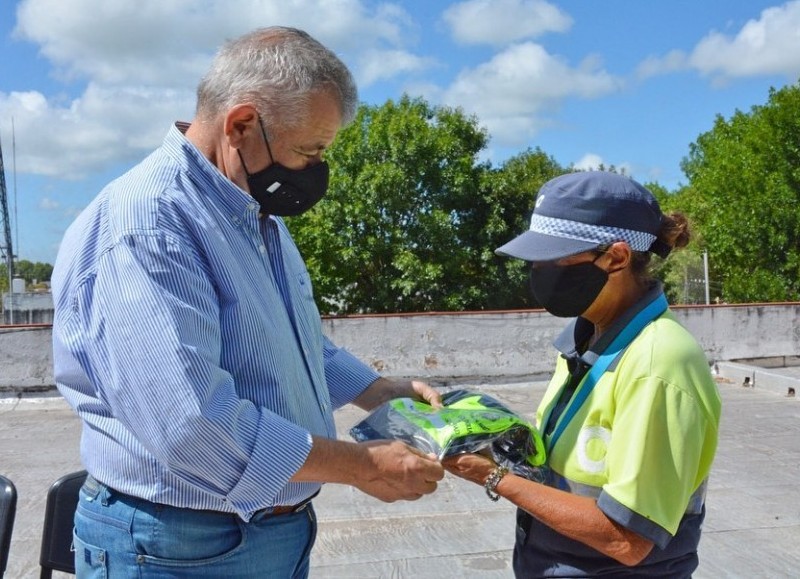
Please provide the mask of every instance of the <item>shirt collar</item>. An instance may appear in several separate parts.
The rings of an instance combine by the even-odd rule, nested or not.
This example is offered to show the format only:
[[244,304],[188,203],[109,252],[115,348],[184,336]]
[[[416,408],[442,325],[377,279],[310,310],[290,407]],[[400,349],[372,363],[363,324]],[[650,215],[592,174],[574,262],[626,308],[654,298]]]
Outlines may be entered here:
[[184,132],[189,126],[185,123],[174,123],[170,128],[161,146],[166,153],[188,176],[192,180],[199,191],[211,197],[222,206],[226,214],[236,223],[247,218],[257,220],[259,207],[254,198],[230,180],[185,137]]

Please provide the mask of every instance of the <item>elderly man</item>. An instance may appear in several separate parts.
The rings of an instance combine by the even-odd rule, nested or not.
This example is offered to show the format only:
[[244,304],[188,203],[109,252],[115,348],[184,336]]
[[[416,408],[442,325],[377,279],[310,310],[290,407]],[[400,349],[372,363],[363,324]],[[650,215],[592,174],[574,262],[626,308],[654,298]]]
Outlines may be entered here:
[[54,364],[58,388],[84,421],[81,457],[89,473],[75,517],[75,555],[78,577],[306,577],[317,527],[311,500],[325,482],[348,484],[384,501],[413,500],[434,491],[444,472],[440,462],[398,442],[337,442],[332,410],[351,402],[367,410],[400,395],[441,404],[436,390],[421,382],[391,382],[324,337],[305,265],[281,217],[303,212],[319,201],[327,189],[328,167],[321,158],[341,127],[355,115],[357,93],[349,71],[335,55],[304,32],[284,27],[254,31],[223,46],[199,87],[196,119],[188,126],[178,123],[170,129],[161,147],[99,194],[65,234],[54,272]]

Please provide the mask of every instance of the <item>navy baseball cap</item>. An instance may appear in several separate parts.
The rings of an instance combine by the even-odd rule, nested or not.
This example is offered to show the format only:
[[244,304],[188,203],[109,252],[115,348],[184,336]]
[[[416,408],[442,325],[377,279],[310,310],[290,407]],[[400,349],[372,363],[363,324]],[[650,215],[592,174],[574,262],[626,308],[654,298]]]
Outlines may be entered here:
[[523,233],[496,250],[496,254],[535,262],[556,260],[595,249],[603,245],[621,241],[627,242],[633,251],[651,251],[665,258],[671,249],[657,239],[663,215],[657,201],[649,190],[628,177],[604,171],[572,172],[555,178],[543,185],[536,198],[529,231]]

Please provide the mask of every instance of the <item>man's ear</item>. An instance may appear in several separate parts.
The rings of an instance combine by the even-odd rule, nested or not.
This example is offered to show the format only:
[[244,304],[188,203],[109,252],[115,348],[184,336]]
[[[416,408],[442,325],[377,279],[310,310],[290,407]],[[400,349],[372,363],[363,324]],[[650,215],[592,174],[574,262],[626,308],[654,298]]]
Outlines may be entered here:
[[249,104],[239,104],[228,110],[224,119],[224,133],[228,140],[230,146],[237,149],[241,147],[244,141],[251,137],[254,131],[260,131],[258,113],[254,106]]

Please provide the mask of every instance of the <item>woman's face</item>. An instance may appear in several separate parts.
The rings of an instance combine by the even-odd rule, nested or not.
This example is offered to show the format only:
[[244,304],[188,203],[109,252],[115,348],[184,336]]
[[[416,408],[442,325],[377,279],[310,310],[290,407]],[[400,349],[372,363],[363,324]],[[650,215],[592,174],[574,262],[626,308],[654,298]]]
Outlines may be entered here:
[[630,271],[632,252],[627,242],[616,242],[597,249],[566,257],[559,260],[546,262],[532,262],[529,281],[529,287],[535,301],[554,315],[561,317],[574,317],[579,315],[596,323],[613,321],[624,310],[640,297],[642,289]]
[[529,286],[533,299],[549,312],[558,317],[575,317],[581,315],[593,304],[608,281],[608,272],[597,263],[604,254],[596,251],[590,251],[554,261],[531,263]]

